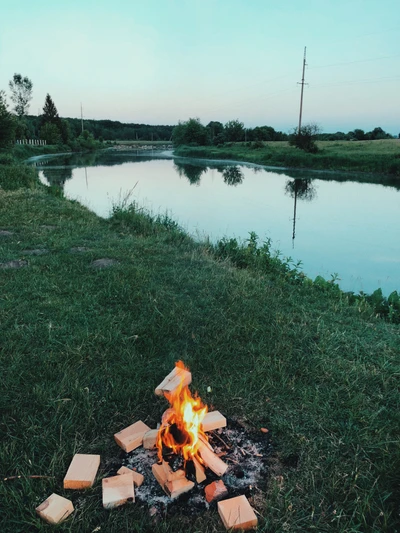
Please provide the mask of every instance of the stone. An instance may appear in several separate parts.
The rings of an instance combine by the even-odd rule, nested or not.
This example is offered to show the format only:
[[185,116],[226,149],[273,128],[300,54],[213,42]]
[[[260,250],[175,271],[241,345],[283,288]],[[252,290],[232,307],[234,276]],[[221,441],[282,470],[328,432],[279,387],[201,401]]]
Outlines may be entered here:
[[101,269],[108,268],[115,265],[119,264],[118,260],[106,258],[102,258],[96,260],[91,263],[91,268],[97,269]]
[[13,232],[6,230],[0,230],[0,237],[5,237],[12,236],[13,234]]
[[5,263],[0,263],[0,269],[15,269],[24,268],[22,267],[28,266],[28,262],[24,260],[11,260],[13,261],[3,262]]
[[43,255],[49,253],[49,250],[42,248],[44,249],[39,249],[25,250],[21,251],[21,254],[26,255],[31,255],[36,256]]

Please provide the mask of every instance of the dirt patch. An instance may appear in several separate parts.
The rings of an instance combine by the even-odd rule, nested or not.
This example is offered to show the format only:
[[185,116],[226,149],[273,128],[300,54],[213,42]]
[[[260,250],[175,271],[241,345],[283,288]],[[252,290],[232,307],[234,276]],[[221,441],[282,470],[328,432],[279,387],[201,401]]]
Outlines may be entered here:
[[83,247],[76,247],[70,248],[69,252],[72,253],[80,253],[89,252],[92,250],[89,248],[85,247],[81,246]]
[[28,266],[28,262],[23,260],[11,260],[13,261],[3,262],[5,263],[0,263],[0,269],[18,269],[23,267]]
[[36,256],[43,255],[49,253],[49,250],[42,248],[44,249],[39,249],[25,250],[21,251],[21,254],[25,255],[29,255]]
[[111,267],[115,265],[118,265],[119,263],[117,260],[113,259],[106,258],[102,258],[92,262],[90,266],[95,269],[102,269]]

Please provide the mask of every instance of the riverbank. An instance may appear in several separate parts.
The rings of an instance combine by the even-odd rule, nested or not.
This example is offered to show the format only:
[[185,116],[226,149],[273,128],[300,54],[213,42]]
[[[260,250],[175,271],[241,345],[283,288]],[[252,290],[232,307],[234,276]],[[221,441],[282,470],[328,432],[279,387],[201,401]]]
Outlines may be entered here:
[[315,154],[309,154],[289,145],[287,141],[256,143],[233,143],[219,147],[208,146],[194,147],[177,147],[174,152],[176,156],[216,159],[224,159],[240,161],[270,166],[290,168],[379,173],[400,179],[400,139],[390,139],[388,140],[366,141],[320,141],[316,143],[320,150]]
[[[193,369],[194,385],[205,402],[232,418],[239,418],[256,431],[267,426],[272,449],[268,478],[263,486],[251,490],[251,501],[259,513],[260,531],[390,532],[399,528],[397,468],[400,458],[398,443],[399,411],[398,385],[400,360],[398,327],[378,319],[365,301],[352,306],[344,295],[289,279],[284,271],[257,269],[257,253],[248,246],[249,268],[238,268],[220,252],[219,260],[206,244],[196,244],[166,218],[155,220],[134,207],[116,209],[110,220],[100,219],[78,203],[51,195],[38,181],[10,190],[0,189],[1,308],[2,348],[0,355],[1,396],[0,459],[2,477],[22,474],[23,480],[1,481],[2,531],[25,532],[43,527],[33,509],[53,491],[72,499],[77,512],[59,530],[85,533],[100,528],[111,533],[128,528],[138,531],[224,531],[215,509],[194,517],[174,516],[151,526],[147,509],[132,504],[112,513],[101,508],[101,482],[83,493],[62,490],[62,480],[73,453],[101,453],[100,478],[118,469],[124,456],[111,435],[139,418],[154,428],[166,404],[154,397],[154,388],[180,357]],[[108,268],[95,268],[99,259],[111,259]],[[29,475],[51,476],[47,479],[30,479]],[[19,268],[3,267],[14,260]]]

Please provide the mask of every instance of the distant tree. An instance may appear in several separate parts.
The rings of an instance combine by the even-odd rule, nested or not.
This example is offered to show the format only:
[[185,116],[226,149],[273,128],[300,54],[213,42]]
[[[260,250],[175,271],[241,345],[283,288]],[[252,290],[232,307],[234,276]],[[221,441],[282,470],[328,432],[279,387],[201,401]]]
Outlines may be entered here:
[[207,124],[206,128],[209,130],[210,134],[210,138],[212,143],[215,144],[214,140],[217,136],[219,140],[224,139],[224,127],[222,123],[218,121],[211,121]]
[[50,95],[47,93],[45,100],[44,107],[43,105],[42,124],[44,124],[49,122],[54,124],[58,126],[60,123],[60,118],[56,107]]
[[15,139],[16,121],[14,116],[9,112],[6,100],[6,96],[4,91],[0,91],[0,148],[4,148],[10,145]]
[[175,146],[186,145],[196,145],[201,146],[210,144],[209,132],[206,127],[203,126],[198,118],[191,118],[185,122],[179,122],[177,126],[173,129],[172,136],[173,143]]
[[369,138],[369,139],[374,140],[384,139],[391,138],[392,136],[384,131],[381,127],[375,127],[372,131],[367,134]]
[[227,142],[238,142],[244,140],[244,124],[237,119],[233,120],[227,122],[224,127],[225,138]]
[[46,144],[61,144],[62,140],[61,134],[59,129],[54,123],[48,122],[41,127],[40,132],[40,137],[48,143]]
[[14,103],[14,109],[17,115],[20,117],[27,115],[29,108],[29,103],[32,98],[32,92],[33,86],[32,82],[28,77],[24,77],[20,74],[15,73],[12,80],[9,83],[9,87],[11,91],[11,99]]
[[317,124],[311,123],[305,125],[300,128],[300,132],[297,127],[289,138],[289,144],[304,151],[308,153],[315,153],[319,150],[316,144],[316,137],[320,132],[320,128]]
[[357,140],[365,140],[365,134],[364,130],[360,129],[356,129],[352,132],[349,132],[350,135]]

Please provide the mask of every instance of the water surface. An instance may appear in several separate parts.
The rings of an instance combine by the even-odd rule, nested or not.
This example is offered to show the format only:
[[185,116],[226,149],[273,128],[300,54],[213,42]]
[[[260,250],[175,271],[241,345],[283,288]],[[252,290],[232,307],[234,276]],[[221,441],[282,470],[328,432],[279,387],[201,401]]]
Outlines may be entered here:
[[400,204],[400,185],[357,182],[355,177],[330,173],[300,173],[267,169],[259,166],[171,157],[168,153],[131,153],[108,153],[40,159],[37,163],[43,183],[63,187],[67,198],[76,199],[103,217],[109,216],[113,205],[118,205],[127,197],[155,213],[167,213],[197,239],[207,237],[214,241],[225,236],[246,239],[252,230],[263,240],[271,238],[273,248],[301,263],[303,271],[313,279],[318,275],[330,279],[337,276],[342,290],[371,292],[380,286],[386,295],[400,288],[400,238],[399,226]]

